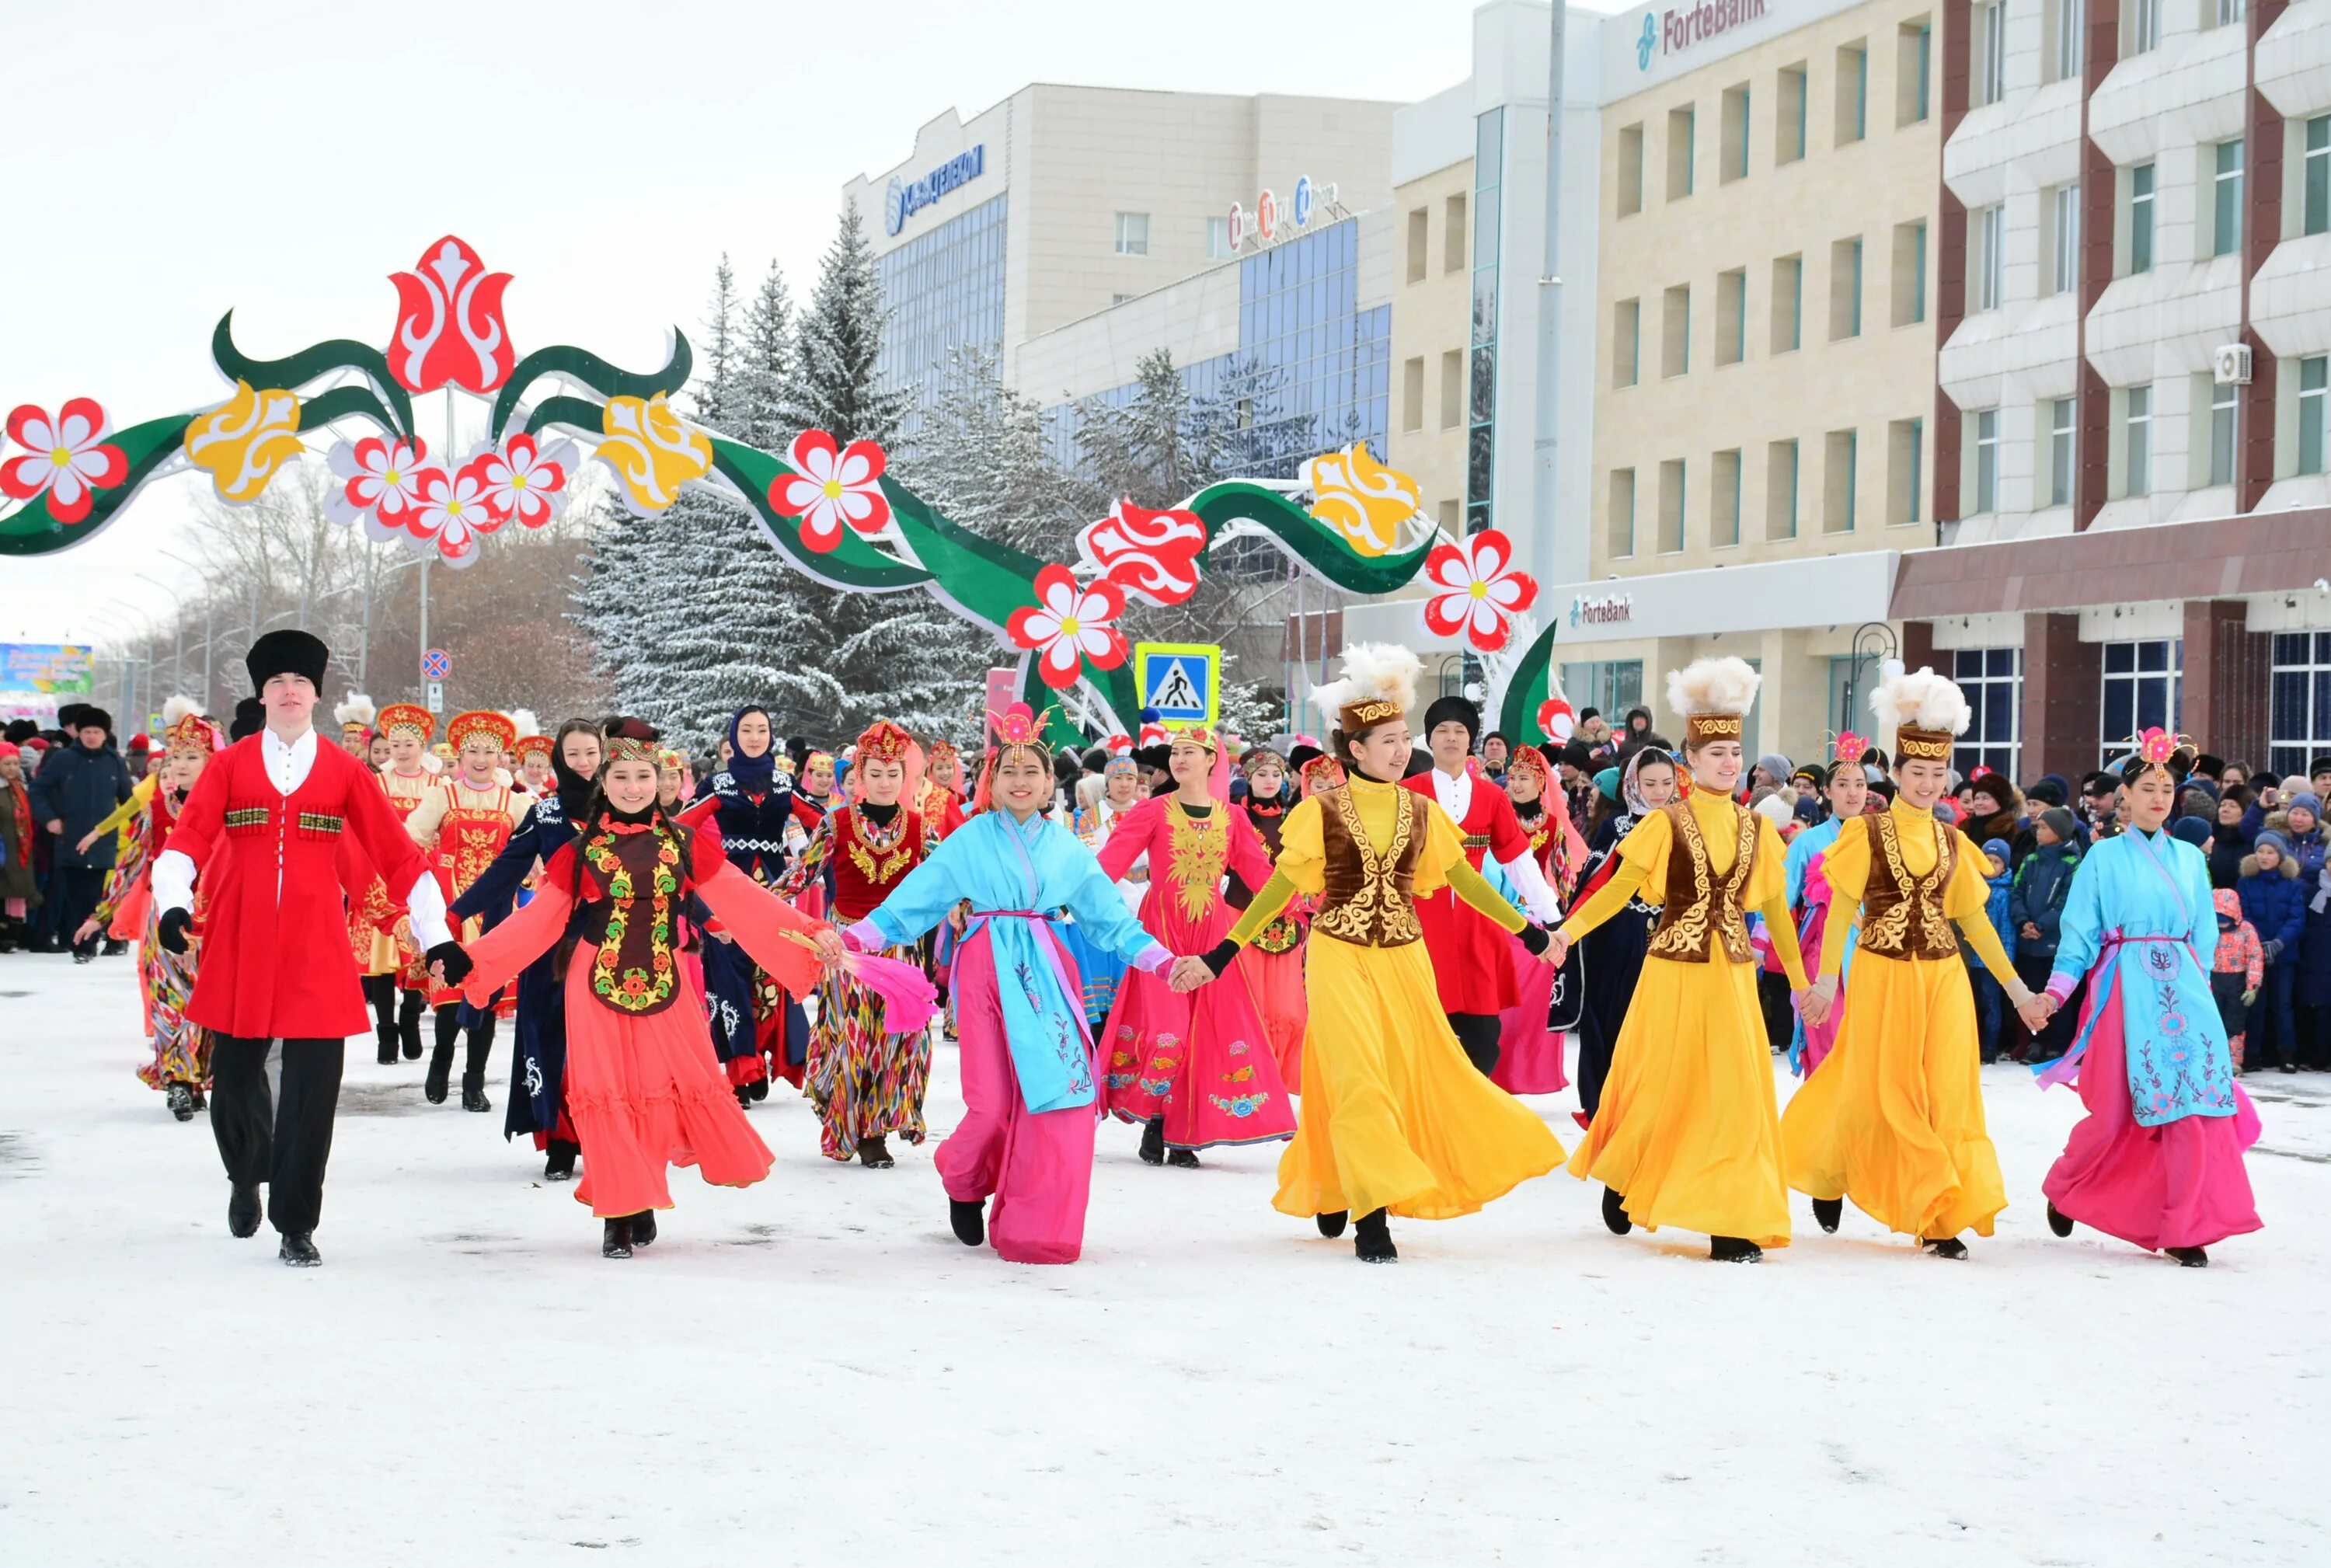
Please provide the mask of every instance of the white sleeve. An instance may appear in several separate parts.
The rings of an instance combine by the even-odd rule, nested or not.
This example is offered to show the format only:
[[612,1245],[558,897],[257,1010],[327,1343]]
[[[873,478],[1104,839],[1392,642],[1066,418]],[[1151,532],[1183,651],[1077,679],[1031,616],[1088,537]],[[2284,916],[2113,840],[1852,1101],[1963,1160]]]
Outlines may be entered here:
[[424,871],[415,881],[406,898],[406,905],[415,941],[423,952],[452,939],[447,922],[447,911],[442,890],[434,876]]
[[165,912],[173,909],[190,909],[197,869],[190,856],[177,850],[165,849],[156,860],[150,872],[150,886],[158,908]]
[[1562,917],[1559,902],[1545,877],[1535,854],[1527,849],[1512,860],[1498,862],[1521,894],[1528,912],[1542,924],[1550,927],[1558,923]]

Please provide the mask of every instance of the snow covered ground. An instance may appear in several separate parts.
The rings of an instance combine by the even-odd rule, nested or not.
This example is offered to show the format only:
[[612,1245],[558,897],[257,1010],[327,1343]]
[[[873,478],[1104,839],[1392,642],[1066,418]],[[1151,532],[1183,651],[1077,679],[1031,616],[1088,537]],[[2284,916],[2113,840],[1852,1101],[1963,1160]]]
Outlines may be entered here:
[[[1965,1265],[1927,1259],[1851,1212],[1835,1238],[1812,1228],[1757,1269],[1708,1264],[1699,1237],[1607,1235],[1592,1189],[1557,1173],[1464,1221],[1395,1224],[1402,1263],[1374,1269],[1268,1207],[1275,1148],[1214,1154],[1197,1173],[1141,1166],[1132,1128],[1104,1128],[1085,1261],[1065,1269],[1015,1268],[952,1240],[927,1145],[886,1174],[821,1161],[807,1104],[775,1098],[753,1114],[780,1161],[767,1183],[731,1193],[680,1174],[658,1245],[626,1264],[601,1260],[595,1221],[489,1118],[423,1102],[419,1063],[383,1069],[352,1049],[315,1272],[280,1267],[271,1235],[228,1237],[224,1183],[205,1123],[178,1126],[129,1072],[138,1051],[128,960],[0,959],[0,1564],[239,1564],[705,1563],[1440,1563],[2273,1564],[2326,1561],[2331,1088],[2320,1075],[2253,1077],[2268,1130],[2250,1167],[2268,1228],[2194,1273],[2086,1232],[2062,1242],[2046,1232],[2037,1184],[2078,1107],[2005,1066],[1986,1074],[1991,1118],[2015,1204]],[[934,1075],[934,1134],[959,1112],[951,1048]],[[1538,1106],[1572,1143],[1567,1094]]]

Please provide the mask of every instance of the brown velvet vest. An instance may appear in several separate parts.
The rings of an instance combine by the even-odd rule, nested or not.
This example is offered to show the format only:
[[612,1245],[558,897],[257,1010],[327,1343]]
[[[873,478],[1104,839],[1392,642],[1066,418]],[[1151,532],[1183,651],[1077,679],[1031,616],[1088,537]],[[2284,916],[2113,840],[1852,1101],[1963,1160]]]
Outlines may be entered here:
[[1957,832],[1937,827],[1937,852],[1935,866],[1924,876],[1912,876],[1904,862],[1899,826],[1889,811],[1865,818],[1865,830],[1871,837],[1871,862],[1863,895],[1859,945],[1862,949],[1898,958],[1931,960],[1955,956],[1959,951],[1957,935],[1943,910],[1942,895],[1955,868]]
[[659,830],[635,832],[601,832],[578,846],[597,894],[586,902],[582,937],[598,948],[589,982],[594,995],[604,1006],[634,1017],[658,1012],[671,1005],[678,994],[674,916],[683,890],[682,850],[677,838]]
[[1428,835],[1428,803],[1422,795],[1399,790],[1392,842],[1380,856],[1369,841],[1348,784],[1320,795],[1324,855],[1322,906],[1313,920],[1313,928],[1348,944],[1377,947],[1403,946],[1422,937],[1413,901],[1414,874]]
[[1742,899],[1752,869],[1757,842],[1755,813],[1743,811],[1733,867],[1718,882],[1699,825],[1687,801],[1678,800],[1662,808],[1670,822],[1672,836],[1666,873],[1667,882],[1660,920],[1651,937],[1647,955],[1679,962],[1707,963],[1717,945],[1730,962],[1745,964],[1753,960]]

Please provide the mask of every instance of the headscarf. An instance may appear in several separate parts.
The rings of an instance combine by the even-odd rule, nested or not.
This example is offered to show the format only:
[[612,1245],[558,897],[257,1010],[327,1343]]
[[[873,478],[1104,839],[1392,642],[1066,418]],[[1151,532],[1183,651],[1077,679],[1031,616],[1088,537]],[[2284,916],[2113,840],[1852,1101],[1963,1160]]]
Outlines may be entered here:
[[771,719],[767,709],[757,703],[748,703],[736,711],[728,726],[727,736],[731,752],[726,769],[738,786],[748,792],[763,793],[772,789],[777,750],[772,719],[769,748],[759,757],[752,757],[744,753],[737,736],[738,726],[744,717],[757,713],[766,720]]
[[1644,746],[1633,753],[1626,764],[1621,784],[1621,799],[1630,816],[1639,819],[1656,810],[1642,800],[1637,786],[1640,770],[1648,761],[1667,765],[1677,773],[1679,786],[1682,781],[1682,772],[1671,754],[1655,747]]

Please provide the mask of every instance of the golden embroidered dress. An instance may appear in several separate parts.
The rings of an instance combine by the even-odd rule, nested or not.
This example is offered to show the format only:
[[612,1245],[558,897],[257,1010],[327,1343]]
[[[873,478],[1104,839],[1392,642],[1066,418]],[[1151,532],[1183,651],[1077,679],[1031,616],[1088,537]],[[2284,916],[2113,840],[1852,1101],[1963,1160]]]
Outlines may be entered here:
[[2013,984],[2014,970],[1984,912],[1989,893],[1981,851],[1958,832],[1897,799],[1885,813],[1848,822],[1825,856],[1826,875],[1841,911],[1860,906],[1858,941],[1849,915],[1836,915],[1825,929],[1820,962],[1823,976],[1838,974],[1849,945],[1855,948],[1843,1026],[1833,1049],[1792,1098],[1782,1124],[1789,1185],[1816,1199],[1845,1198],[1893,1231],[1922,1239],[1949,1238],[1966,1229],[1987,1238],[2006,1196],[1981,1096],[1976,1019],[1958,932],[2003,984]]
[[1449,1219],[1470,1213],[1560,1163],[1564,1151],[1545,1121],[1474,1069],[1451,1030],[1416,915],[1416,899],[1446,887],[1509,932],[1527,924],[1470,866],[1459,829],[1432,799],[1356,774],[1347,783],[1296,804],[1282,825],[1278,865],[1229,937],[1243,947],[1299,892],[1318,898],[1305,955],[1308,1020],[1301,1060],[1300,1117],[1293,1142],[1281,1158],[1275,1207],[1293,1216],[1389,1211],[1415,1219]]
[[1784,903],[1784,848],[1770,822],[1711,790],[1695,790],[1689,798],[1644,815],[1619,847],[1620,869],[1562,927],[1574,943],[1622,908],[1638,889],[1662,908],[1593,1120],[1568,1164],[1572,1174],[1599,1182],[1623,1195],[1627,1218],[1650,1230],[1664,1225],[1774,1247],[1788,1244],[1790,1229],[1771,1056],[1755,987],[1757,965],[1745,923],[1748,909],[1763,912],[1793,989],[1804,986],[1803,966]]

